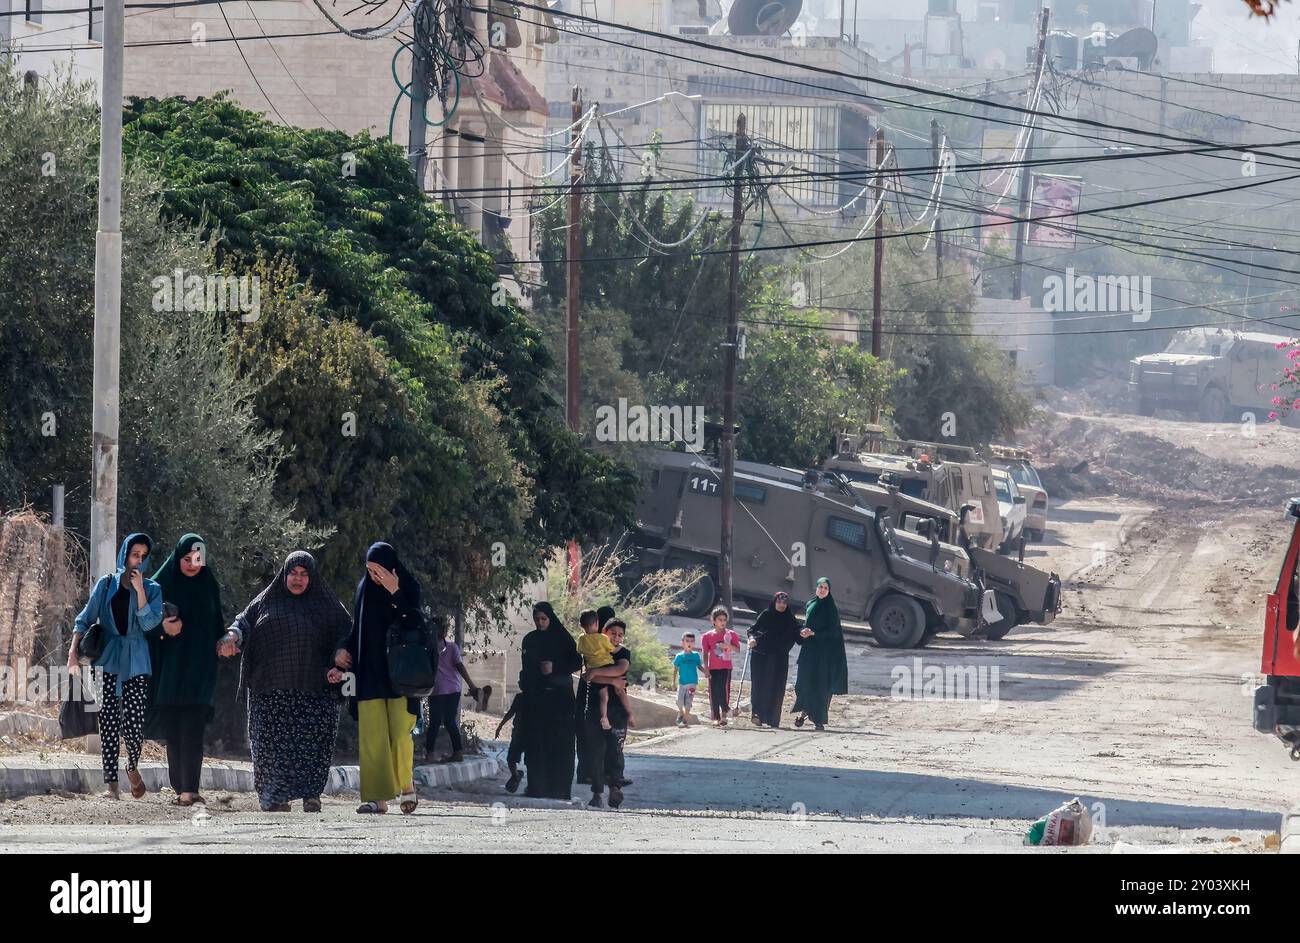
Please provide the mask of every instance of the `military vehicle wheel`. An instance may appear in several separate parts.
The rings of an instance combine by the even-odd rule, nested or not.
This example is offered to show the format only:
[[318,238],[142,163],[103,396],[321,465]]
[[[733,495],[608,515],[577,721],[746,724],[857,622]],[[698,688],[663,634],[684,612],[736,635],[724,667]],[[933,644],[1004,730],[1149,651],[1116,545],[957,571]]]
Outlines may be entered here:
[[677,613],[692,618],[702,618],[708,616],[718,593],[712,575],[706,572],[691,586],[678,593],[673,608]]
[[877,603],[869,620],[874,638],[880,646],[890,648],[905,648],[916,647],[921,640],[926,628],[926,618],[921,606],[914,598],[899,594],[890,594]]
[[981,634],[987,639],[996,640],[1003,638],[1016,624],[1016,608],[1014,600],[1007,594],[1002,592],[995,592],[994,597],[996,606],[1001,617],[997,622],[988,624],[981,630]]
[[1218,387],[1208,387],[1201,396],[1198,415],[1201,421],[1221,422],[1226,420],[1229,405],[1226,395]]

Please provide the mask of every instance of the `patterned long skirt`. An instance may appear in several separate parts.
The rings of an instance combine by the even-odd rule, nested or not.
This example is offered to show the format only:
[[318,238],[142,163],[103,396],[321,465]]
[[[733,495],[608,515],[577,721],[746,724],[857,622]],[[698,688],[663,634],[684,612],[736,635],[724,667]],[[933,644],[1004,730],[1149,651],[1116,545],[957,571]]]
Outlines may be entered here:
[[339,707],[328,695],[289,690],[273,690],[249,695],[248,732],[254,770],[254,785],[262,806],[285,803],[298,799],[318,799],[327,784],[338,724]]

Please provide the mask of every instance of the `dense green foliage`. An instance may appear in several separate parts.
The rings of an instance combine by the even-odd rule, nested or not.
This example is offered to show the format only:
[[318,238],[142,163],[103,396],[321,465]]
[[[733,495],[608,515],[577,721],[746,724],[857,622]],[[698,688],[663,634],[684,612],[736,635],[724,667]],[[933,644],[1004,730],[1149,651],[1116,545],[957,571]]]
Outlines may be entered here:
[[[358,573],[366,544],[373,539],[392,538],[413,570],[444,595],[480,600],[505,594],[541,565],[541,548],[568,538],[596,539],[626,523],[634,481],[616,462],[586,450],[567,430],[547,385],[555,364],[541,336],[502,287],[490,255],[444,211],[419,193],[399,147],[363,135],[282,127],[219,97],[200,100],[133,101],[127,115],[126,146],[133,163],[166,174],[165,212],[212,233],[223,264],[245,270],[262,257],[281,257],[311,283],[296,305],[306,306],[256,326],[279,353],[262,353],[256,337],[243,342],[245,363],[279,386],[258,400],[263,419],[285,429],[286,440],[299,454],[281,473],[281,490],[310,521],[340,528],[326,558],[330,574]],[[373,354],[346,349],[368,336],[388,362],[382,367]],[[314,324],[332,318],[353,322],[364,334]],[[296,351],[303,330],[324,347]],[[344,412],[355,414],[356,436],[344,435]]]

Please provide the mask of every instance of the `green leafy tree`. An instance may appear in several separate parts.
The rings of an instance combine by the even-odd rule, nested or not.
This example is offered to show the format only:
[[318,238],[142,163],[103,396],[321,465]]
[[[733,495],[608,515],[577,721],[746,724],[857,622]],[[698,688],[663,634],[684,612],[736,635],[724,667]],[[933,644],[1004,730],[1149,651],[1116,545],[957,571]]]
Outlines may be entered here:
[[[259,253],[282,256],[311,280],[330,316],[351,321],[380,341],[404,387],[417,436],[386,439],[377,454],[402,455],[402,506],[397,525],[406,553],[414,540],[430,547],[423,574],[443,594],[490,596],[512,577],[541,567],[540,547],[570,538],[592,539],[624,525],[631,514],[634,480],[629,470],[587,448],[563,426],[562,414],[547,387],[554,360],[542,336],[503,289],[490,254],[442,209],[419,193],[400,147],[367,136],[278,126],[222,97],[190,102],[179,99],[132,101],[123,140],[133,163],[155,168],[167,178],[165,211],[213,233],[222,264],[251,267]],[[505,568],[484,569],[495,544],[505,544]],[[382,429],[386,414],[358,415],[358,423]],[[325,487],[326,494],[342,494],[341,480]]]

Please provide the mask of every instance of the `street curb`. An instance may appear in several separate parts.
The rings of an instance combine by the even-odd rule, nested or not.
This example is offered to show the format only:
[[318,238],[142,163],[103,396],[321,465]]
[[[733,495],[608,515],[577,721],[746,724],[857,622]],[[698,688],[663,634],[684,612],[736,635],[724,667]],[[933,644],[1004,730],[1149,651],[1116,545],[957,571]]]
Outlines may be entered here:
[[60,725],[57,719],[33,713],[15,711],[0,713],[0,735],[19,736],[35,734],[48,739],[58,739],[61,735]]
[[[496,757],[484,756],[480,757],[468,757],[460,763],[418,765],[414,767],[414,781],[417,787],[433,788],[451,786],[482,779],[505,775],[506,767],[503,761]],[[331,769],[325,792],[330,795],[346,792],[359,792],[360,783],[359,766],[336,766]]]
[[1283,816],[1281,828],[1281,839],[1279,853],[1284,854],[1300,854],[1300,807],[1295,807]]
[[[103,790],[104,784],[99,763],[42,766],[18,765],[20,761],[10,760],[0,757],[0,800],[16,799],[25,796],[59,792],[91,794]],[[497,757],[469,757],[463,763],[414,767],[416,785],[428,788],[448,786],[504,775],[505,764]],[[255,792],[251,764],[204,763],[200,786],[203,791]],[[330,795],[359,791],[359,768],[355,766],[336,766],[331,768],[325,792]],[[139,770],[149,792],[157,792],[169,785],[168,769],[163,764],[141,763]],[[125,789],[125,775],[120,778]]]

